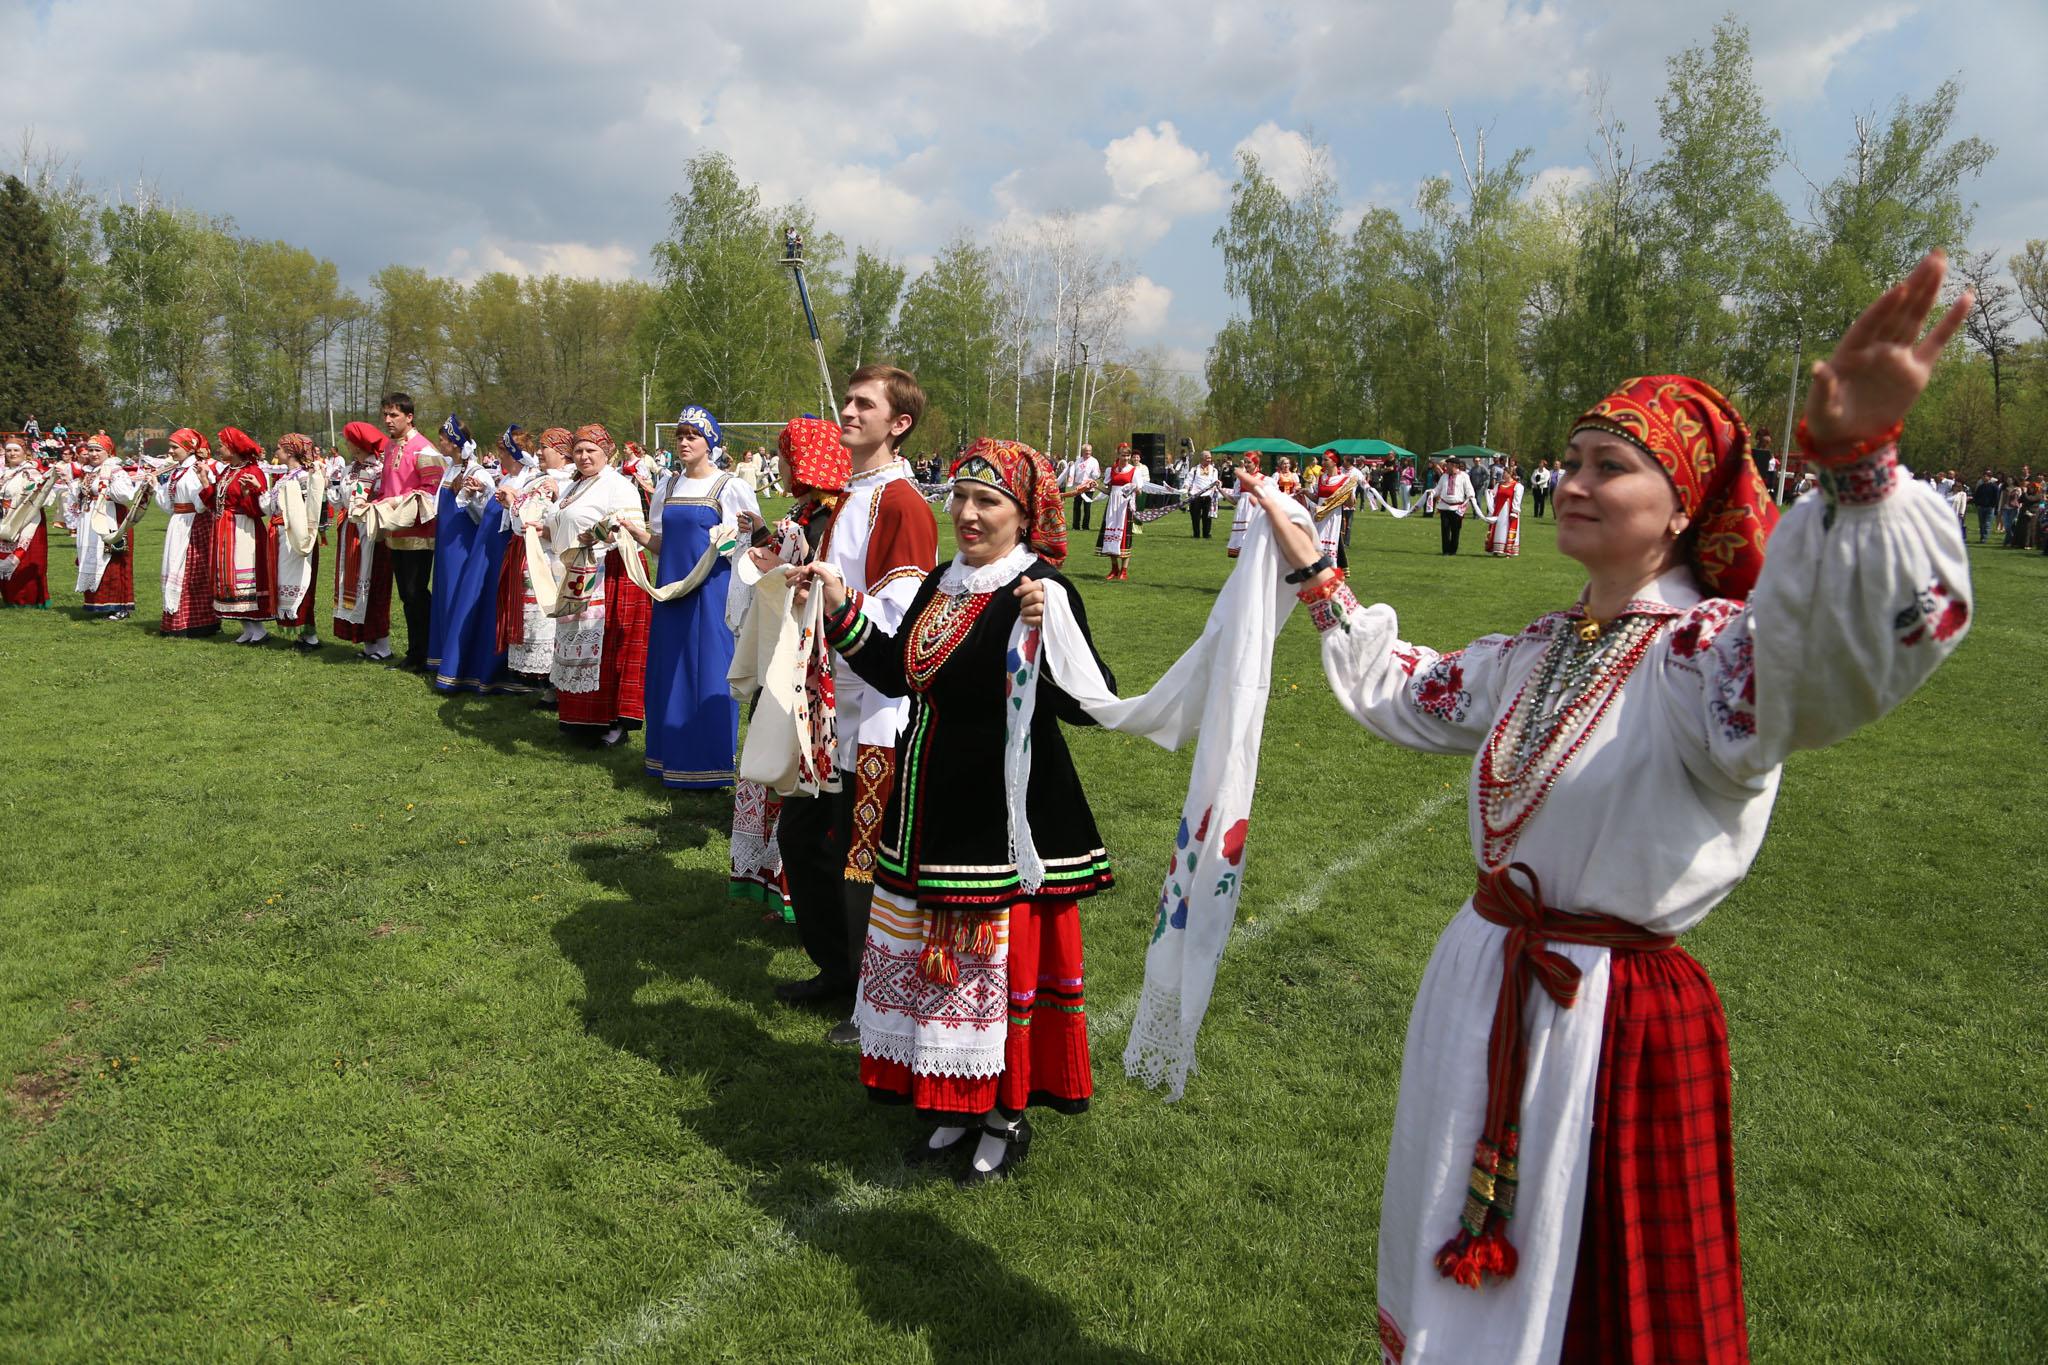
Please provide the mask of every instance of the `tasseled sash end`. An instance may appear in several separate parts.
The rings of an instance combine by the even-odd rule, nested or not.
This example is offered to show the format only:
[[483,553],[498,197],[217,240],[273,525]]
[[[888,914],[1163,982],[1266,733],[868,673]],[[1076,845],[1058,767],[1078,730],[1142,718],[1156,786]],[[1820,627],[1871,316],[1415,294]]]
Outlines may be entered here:
[[994,954],[998,943],[998,924],[994,914],[940,910],[927,911],[926,936],[919,960],[919,975],[935,985],[956,986],[960,980],[959,952],[971,952],[984,957]]
[[1498,1145],[1483,1138],[1477,1143],[1458,1233],[1439,1250],[1433,1261],[1440,1274],[1469,1289],[1481,1289],[1485,1275],[1504,1280],[1514,1276],[1519,1256],[1507,1237],[1507,1223],[1512,1219],[1518,1178],[1517,1169],[1518,1135],[1512,1128]]

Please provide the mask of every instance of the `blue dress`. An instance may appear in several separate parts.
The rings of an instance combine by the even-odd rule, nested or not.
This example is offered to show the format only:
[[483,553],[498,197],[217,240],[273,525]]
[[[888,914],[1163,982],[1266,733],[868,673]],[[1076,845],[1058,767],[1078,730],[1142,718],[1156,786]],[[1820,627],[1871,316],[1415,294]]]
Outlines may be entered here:
[[434,670],[434,687],[444,691],[471,690],[485,692],[501,690],[507,654],[497,647],[498,579],[510,536],[495,506],[487,504],[481,525],[466,509],[458,506],[445,481],[438,508],[433,616],[430,634],[430,665]]
[[[645,698],[645,769],[671,788],[706,789],[730,787],[734,780],[739,708],[729,693],[727,679],[736,640],[723,617],[731,566],[721,555],[700,587],[676,601],[654,603],[649,635]],[[719,497],[731,475],[720,475],[701,496],[680,496],[675,490],[682,482],[679,475],[659,511],[662,542],[656,583],[661,586],[687,576],[709,544],[711,530],[723,519]]]

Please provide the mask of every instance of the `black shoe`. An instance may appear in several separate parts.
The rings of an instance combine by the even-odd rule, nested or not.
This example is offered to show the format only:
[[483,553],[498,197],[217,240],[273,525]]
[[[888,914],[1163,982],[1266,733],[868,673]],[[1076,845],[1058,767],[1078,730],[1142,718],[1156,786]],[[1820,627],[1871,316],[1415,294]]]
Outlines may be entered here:
[[850,990],[830,980],[822,973],[805,980],[781,983],[775,986],[773,992],[777,1000],[789,1005],[803,1005],[816,1003],[851,995]]
[[970,1124],[958,1139],[944,1146],[935,1148],[929,1145],[929,1136],[919,1140],[905,1151],[903,1158],[905,1166],[914,1168],[932,1165],[960,1157],[964,1151],[971,1151],[973,1143],[978,1141],[978,1129]]
[[861,1036],[856,1020],[849,1018],[833,1026],[825,1033],[825,1042],[837,1046],[858,1046]]
[[1015,1129],[1001,1130],[983,1125],[982,1134],[970,1133],[978,1141],[981,1134],[997,1137],[1005,1144],[1006,1150],[1002,1162],[991,1170],[983,1171],[970,1164],[958,1178],[960,1184],[969,1187],[984,1185],[1007,1179],[1023,1162],[1028,1154],[1033,1131],[1027,1118],[1020,1117]]

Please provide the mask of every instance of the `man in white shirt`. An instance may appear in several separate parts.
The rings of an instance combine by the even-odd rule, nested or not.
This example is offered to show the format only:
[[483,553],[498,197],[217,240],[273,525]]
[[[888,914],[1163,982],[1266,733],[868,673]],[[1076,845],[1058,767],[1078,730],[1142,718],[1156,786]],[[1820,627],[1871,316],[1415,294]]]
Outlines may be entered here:
[[1457,554],[1463,519],[1474,508],[1476,496],[1471,478],[1463,460],[1455,460],[1435,491],[1435,504],[1440,531],[1441,553],[1448,556]]
[[1074,495],[1074,513],[1070,521],[1070,530],[1090,529],[1092,522],[1091,505],[1097,494],[1097,489],[1103,470],[1093,454],[1092,445],[1083,443],[1080,453],[1069,470],[1064,487]]
[[1214,464],[1212,451],[1203,450],[1199,462],[1189,473],[1185,485],[1192,522],[1192,538],[1210,539],[1221,484],[1221,473]]

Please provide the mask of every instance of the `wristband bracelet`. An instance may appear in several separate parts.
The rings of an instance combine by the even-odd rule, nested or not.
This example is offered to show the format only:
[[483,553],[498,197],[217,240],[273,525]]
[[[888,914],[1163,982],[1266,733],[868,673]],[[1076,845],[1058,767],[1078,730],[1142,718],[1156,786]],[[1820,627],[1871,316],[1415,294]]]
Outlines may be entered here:
[[1330,578],[1319,584],[1297,589],[1297,599],[1304,604],[1312,604],[1333,596],[1347,584],[1344,570],[1336,569]]
[[1824,452],[1819,449],[1810,433],[1806,419],[1802,416],[1797,423],[1795,435],[1796,445],[1802,455],[1818,463],[1829,465],[1851,464],[1859,461],[1889,446],[1895,445],[1903,431],[1903,420],[1896,421],[1886,430],[1837,450]]
[[1328,554],[1323,554],[1315,561],[1309,565],[1284,575],[1284,581],[1291,585],[1304,583],[1322,571],[1334,567],[1334,562]]

